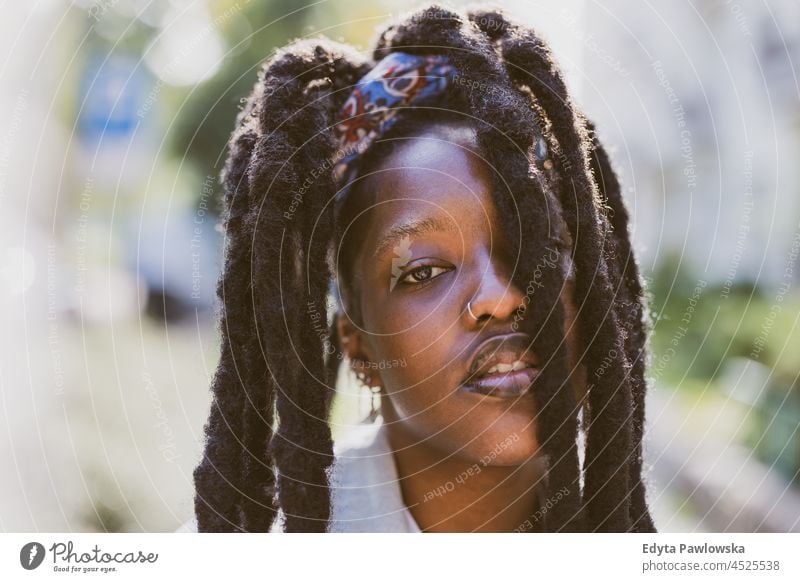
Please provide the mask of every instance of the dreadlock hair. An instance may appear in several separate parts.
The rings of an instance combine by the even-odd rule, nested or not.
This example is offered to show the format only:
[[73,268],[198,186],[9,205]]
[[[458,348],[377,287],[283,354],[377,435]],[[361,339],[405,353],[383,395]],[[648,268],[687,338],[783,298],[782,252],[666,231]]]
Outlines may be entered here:
[[[340,361],[331,355],[340,347],[328,294],[331,280],[350,285],[346,250],[337,266],[332,255],[344,236],[343,226],[365,203],[354,189],[341,212],[332,203],[337,189],[329,169],[338,147],[331,128],[352,88],[375,63],[393,51],[446,55],[472,91],[456,86],[433,106],[405,110],[389,135],[408,136],[427,123],[455,116],[472,123],[494,178],[493,201],[516,258],[511,282],[526,289],[548,245],[569,251],[574,269],[580,358],[588,373],[588,398],[579,400],[566,386],[575,370],[569,368],[560,295],[567,277],[564,265],[536,273],[542,284],[520,323],[544,363],[535,392],[539,441],[549,461],[546,489],[571,492],[549,509],[543,522],[547,531],[655,532],[645,498],[642,463],[645,380],[646,309],[640,277],[628,233],[628,216],[615,173],[590,124],[572,102],[548,47],[534,31],[511,22],[498,10],[474,10],[464,14],[435,5],[385,27],[369,61],[347,46],[324,39],[294,42],[268,61],[237,120],[223,174],[226,240],[224,267],[217,290],[221,305],[221,358],[212,385],[213,399],[205,433],[205,454],[194,472],[198,531],[269,531],[280,507],[285,516],[284,529],[290,532],[326,532],[331,513],[328,473],[334,459],[328,413]],[[541,134],[552,154],[547,172],[534,160],[535,136]],[[585,462],[580,466],[577,441],[581,408],[586,435]],[[392,147],[378,143],[364,156],[362,170]],[[571,249],[563,246],[563,229],[568,230]]]

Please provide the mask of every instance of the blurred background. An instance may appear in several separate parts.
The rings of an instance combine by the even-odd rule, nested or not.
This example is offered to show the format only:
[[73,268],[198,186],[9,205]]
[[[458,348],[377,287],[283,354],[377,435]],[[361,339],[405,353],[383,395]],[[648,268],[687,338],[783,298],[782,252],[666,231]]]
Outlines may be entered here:
[[[0,334],[0,531],[172,531],[192,515],[192,470],[197,462],[218,348],[214,317],[214,291],[221,258],[218,175],[238,107],[255,81],[257,65],[290,39],[324,34],[367,51],[376,25],[418,5],[401,1],[179,0],[34,0],[5,5],[0,25]],[[794,1],[688,0],[667,3],[573,0],[552,1],[495,2],[540,31],[552,43],[576,99],[595,122],[620,171],[632,217],[633,236],[651,299],[653,330],[646,445],[651,506],[660,531],[800,531],[800,263],[800,82],[800,4]]]

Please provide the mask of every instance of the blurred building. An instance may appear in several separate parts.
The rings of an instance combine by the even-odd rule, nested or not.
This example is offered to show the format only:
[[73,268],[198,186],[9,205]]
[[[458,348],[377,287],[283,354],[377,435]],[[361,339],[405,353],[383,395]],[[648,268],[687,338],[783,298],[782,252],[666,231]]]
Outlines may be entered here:
[[800,6],[795,2],[750,3],[727,0],[701,0],[653,4],[612,0],[586,3],[575,30],[584,43],[580,97],[606,140],[616,149],[613,156],[623,174],[634,216],[634,232],[647,269],[669,254],[677,255],[698,277],[721,284],[749,281],[769,286],[780,284],[793,237],[800,231],[800,166],[792,161],[800,150],[798,58],[800,54]]

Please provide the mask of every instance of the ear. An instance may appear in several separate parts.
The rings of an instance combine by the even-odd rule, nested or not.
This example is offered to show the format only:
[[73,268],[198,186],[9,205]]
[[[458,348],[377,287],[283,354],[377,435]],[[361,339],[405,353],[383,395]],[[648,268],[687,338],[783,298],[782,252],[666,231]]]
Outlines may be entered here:
[[337,331],[342,351],[346,356],[352,360],[355,354],[356,342],[358,341],[354,336],[357,332],[349,318],[341,312],[339,312],[334,316],[336,317]]
[[360,360],[370,360],[368,350],[364,344],[362,331],[351,321],[349,316],[341,312],[335,315],[337,322],[337,329],[342,351],[351,361]]
[[[368,347],[365,345],[363,332],[354,324],[348,316],[342,313],[337,313],[336,318],[337,330],[342,351],[350,359],[350,367],[357,374],[365,372],[364,364],[372,361],[370,355]],[[370,388],[382,386],[380,376],[377,372],[371,371],[367,367],[365,377],[362,379]]]

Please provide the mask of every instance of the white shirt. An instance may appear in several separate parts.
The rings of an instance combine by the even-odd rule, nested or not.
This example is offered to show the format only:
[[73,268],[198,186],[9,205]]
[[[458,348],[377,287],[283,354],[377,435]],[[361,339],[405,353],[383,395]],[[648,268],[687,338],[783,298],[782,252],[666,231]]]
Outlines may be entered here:
[[[385,532],[420,533],[421,530],[403,501],[394,456],[389,444],[384,423],[380,415],[374,424],[363,423],[355,426],[334,445],[335,460],[331,472],[331,496],[332,500],[330,532]],[[284,513],[279,510],[270,532],[277,533],[283,531]],[[196,532],[196,519],[192,518],[176,531],[181,533]]]

